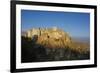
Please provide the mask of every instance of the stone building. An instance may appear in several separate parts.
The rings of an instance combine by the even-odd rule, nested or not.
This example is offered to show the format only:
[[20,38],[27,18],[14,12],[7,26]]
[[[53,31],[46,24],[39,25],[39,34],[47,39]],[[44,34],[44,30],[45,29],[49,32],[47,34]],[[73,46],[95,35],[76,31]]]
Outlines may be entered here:
[[26,33],[26,37],[30,38],[34,37],[34,35],[40,36],[41,35],[41,31],[42,30],[38,29],[33,28],[33,29],[27,31]]
[[31,38],[32,39],[35,35],[41,38],[42,37],[43,38],[44,36],[44,39],[48,38],[57,40],[62,39],[68,41],[66,42],[71,42],[71,38],[70,37],[67,33],[56,27],[52,27],[54,28],[47,28],[49,29],[45,28],[34,28],[30,30],[29,30],[25,33],[25,37]]

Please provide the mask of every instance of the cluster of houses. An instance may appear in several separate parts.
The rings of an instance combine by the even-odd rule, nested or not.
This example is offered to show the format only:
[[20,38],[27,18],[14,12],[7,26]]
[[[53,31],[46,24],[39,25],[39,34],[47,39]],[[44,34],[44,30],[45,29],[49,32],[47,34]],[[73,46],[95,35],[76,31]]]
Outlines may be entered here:
[[68,35],[69,34],[56,27],[51,27],[53,28],[33,28],[25,32],[24,32],[23,36],[26,37],[31,38],[31,39],[35,36],[39,36],[37,37],[42,36],[44,36],[46,38],[58,39],[63,38],[64,39],[65,38],[69,43],[70,41],[70,36]]

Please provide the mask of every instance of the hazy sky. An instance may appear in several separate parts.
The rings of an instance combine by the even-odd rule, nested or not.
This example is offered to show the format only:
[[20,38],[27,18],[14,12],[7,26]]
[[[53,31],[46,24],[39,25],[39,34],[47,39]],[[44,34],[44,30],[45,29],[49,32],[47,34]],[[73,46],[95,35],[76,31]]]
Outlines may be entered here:
[[60,12],[48,11],[44,11],[28,10],[21,10],[21,25],[22,31],[25,31],[32,28],[43,28],[47,27],[48,28],[57,27],[65,31],[66,32],[67,32],[73,37],[89,37],[90,35],[90,14],[88,13],[68,12]]

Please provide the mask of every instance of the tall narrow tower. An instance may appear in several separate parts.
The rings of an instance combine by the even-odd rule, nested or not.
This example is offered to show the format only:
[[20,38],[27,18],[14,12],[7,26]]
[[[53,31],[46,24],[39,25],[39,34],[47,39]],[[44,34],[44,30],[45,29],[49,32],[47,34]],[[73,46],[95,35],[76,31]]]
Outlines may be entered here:
[[41,28],[39,26],[39,35],[41,35]]

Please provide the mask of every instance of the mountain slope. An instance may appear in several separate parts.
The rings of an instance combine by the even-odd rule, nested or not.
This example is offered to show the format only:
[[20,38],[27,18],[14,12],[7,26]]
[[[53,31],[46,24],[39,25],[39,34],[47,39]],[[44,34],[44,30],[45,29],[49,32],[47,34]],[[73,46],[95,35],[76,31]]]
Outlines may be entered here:
[[[89,59],[89,45],[88,45],[84,43],[79,43],[72,40],[68,33],[65,32],[60,29],[56,28],[50,28],[46,29],[48,28],[44,29],[39,28],[37,29],[32,29],[27,31],[26,34],[25,33],[22,37],[22,62],[35,61],[35,62],[42,61],[55,61],[59,60],[57,61],[64,60],[74,60]],[[29,58],[30,56],[30,60],[28,60]]]

